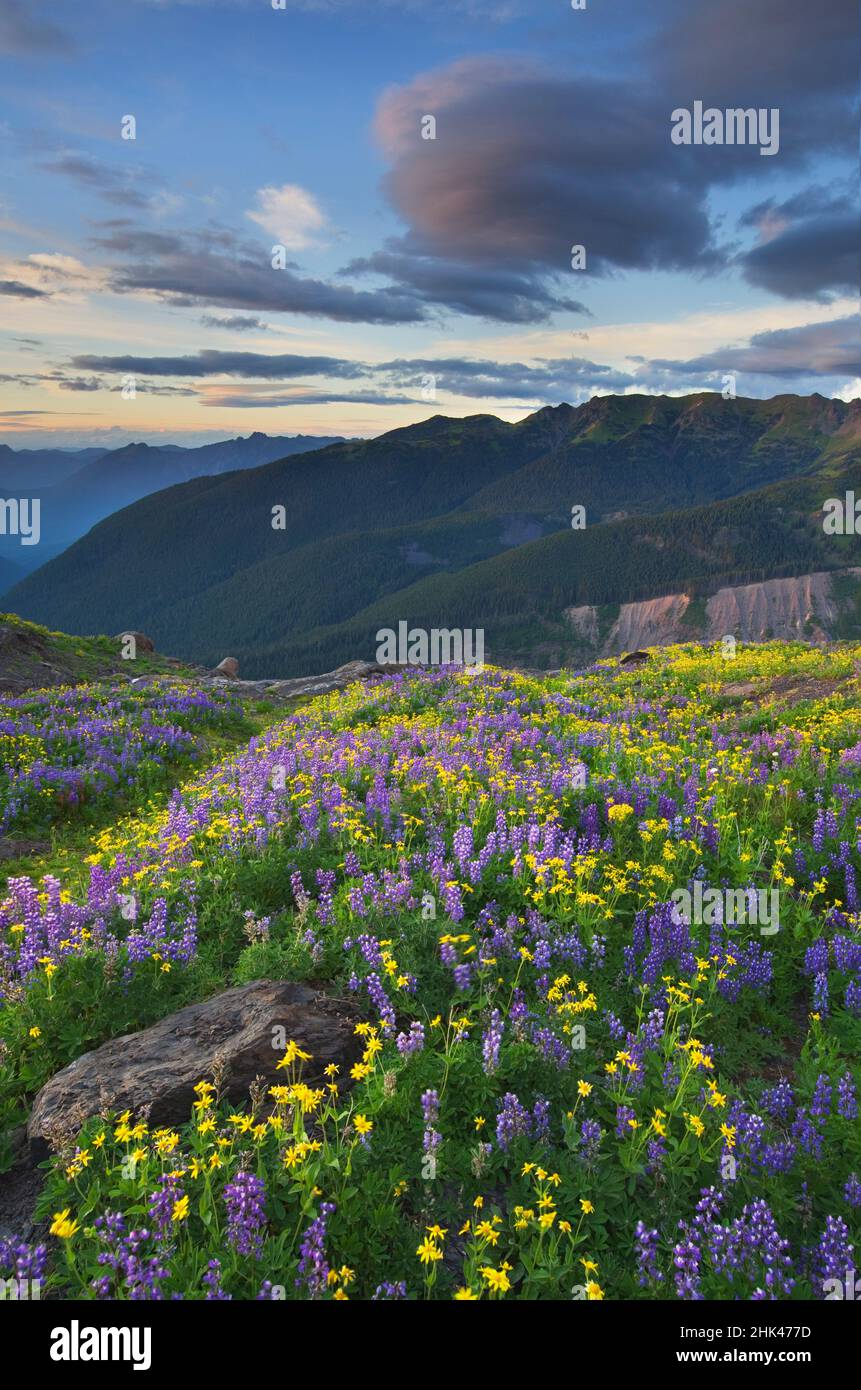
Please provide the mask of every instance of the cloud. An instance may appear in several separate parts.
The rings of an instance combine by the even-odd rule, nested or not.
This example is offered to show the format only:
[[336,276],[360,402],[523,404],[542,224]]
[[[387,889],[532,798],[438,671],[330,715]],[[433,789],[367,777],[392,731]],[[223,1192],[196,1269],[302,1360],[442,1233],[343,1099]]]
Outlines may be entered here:
[[859,240],[859,215],[857,202],[847,197],[829,198],[823,189],[808,189],[780,203],[770,200],[758,204],[744,216],[743,224],[758,227],[760,243],[740,258],[745,278],[752,284],[788,299],[797,298],[828,302],[832,295],[845,292],[856,293],[861,282],[861,244]]
[[0,295],[32,299],[50,297],[48,292],[15,280],[0,280]]
[[[769,105],[785,103],[787,117],[809,118],[823,103],[856,98],[858,65],[857,8],[851,0],[780,0],[724,0],[708,5],[692,5],[686,0],[667,5],[665,19],[649,50],[653,69],[678,90],[682,83],[693,97],[714,105]],[[812,135],[821,136],[825,133],[818,125]]]
[[861,376],[861,321],[856,315],[844,318],[755,334],[746,346],[727,346],[688,361],[654,359],[647,367],[675,373],[682,377],[730,372],[758,374],[789,379],[820,375]]
[[279,244],[292,251],[304,249],[318,242],[318,234],[326,227],[326,218],[312,195],[298,185],[286,184],[279,188],[270,186],[259,189],[256,195],[258,207],[247,212],[246,216],[272,235]]
[[101,249],[123,258],[122,263],[109,271],[109,286],[117,293],[149,291],[177,305],[198,305],[292,313],[347,322],[385,324],[422,322],[427,316],[427,310],[414,293],[392,286],[363,292],[297,274],[295,268],[273,269],[269,252],[241,240],[231,230],[212,225],[195,234],[137,234],[132,224],[121,221],[105,228],[105,234],[92,239]]
[[326,391],[268,395],[241,393],[208,394],[200,401],[203,406],[211,408],[259,408],[304,405],[358,404],[365,405],[420,405],[424,403],[410,396],[385,394],[371,391],[340,394]]
[[[570,270],[571,246],[585,246],[588,270],[602,275],[617,269],[715,269],[719,263],[705,203],[707,180],[702,163],[669,142],[667,102],[648,87],[627,80],[557,73],[521,60],[466,59],[388,91],[379,104],[376,121],[377,138],[392,164],[383,187],[409,228],[401,244],[404,255],[431,256],[477,268],[489,266],[526,273],[566,273],[574,286],[582,283],[581,273]],[[436,140],[422,139],[422,118],[428,112],[436,119]]]
[[63,378],[58,381],[59,389],[75,392],[93,392],[103,389],[103,382],[98,378]]
[[388,249],[350,262],[339,274],[375,274],[387,276],[403,287],[407,287],[429,306],[441,306],[451,311],[498,322],[519,323],[539,323],[547,321],[553,312],[564,311],[586,315],[590,312],[581,301],[561,293],[536,274],[509,269],[470,265],[443,258],[406,253],[392,241]]
[[274,355],[232,352],[207,349],[193,355],[168,357],[78,355],[72,358],[72,365],[80,369],[99,372],[139,373],[151,376],[188,377],[195,378],[218,375],[281,379],[311,375],[326,375],[344,378],[355,378],[364,375],[366,370],[361,364],[333,357],[288,354]]
[[[433,378],[435,400],[453,397],[502,401],[514,399],[542,403],[585,398],[596,392],[622,391],[641,380],[636,374],[578,357],[539,359],[531,363],[494,361],[461,357],[435,358],[404,358],[374,363],[319,356],[220,351],[208,349],[191,355],[171,357],[81,355],[73,358],[68,366],[78,372],[132,374],[144,378],[194,379],[199,382],[216,377],[235,377],[244,379],[242,392],[218,385],[198,387],[202,404],[273,405],[303,403],[422,404],[429,379]],[[308,390],[303,385],[277,390],[271,384],[317,376],[337,381],[364,379],[370,384],[356,391],[334,394],[332,388]]]
[[467,397],[503,398],[513,396],[525,399],[537,397],[547,403],[567,399],[585,386],[595,390],[620,390],[634,383],[636,379],[632,374],[580,358],[541,359],[533,366],[518,362],[497,363],[492,361],[457,358],[401,359],[381,364],[374,370],[387,374],[400,384],[421,387],[424,377],[433,376],[436,389]]
[[0,4],[0,53],[15,55],[63,55],[73,51],[74,45],[70,36],[49,22],[28,12],[32,7],[32,0],[3,0]]
[[111,204],[137,209],[148,209],[153,203],[154,194],[145,194],[133,185],[134,178],[143,178],[142,170],[117,170],[89,157],[67,152],[47,161],[41,166],[46,171],[60,174],[89,189]]
[[85,290],[102,288],[102,274],[87,266],[76,257],[59,253],[33,253],[24,260],[0,262],[0,272],[4,277],[0,282],[0,293],[29,299],[55,297],[66,302],[79,298]]
[[249,331],[269,331],[271,326],[258,318],[242,315],[217,316],[213,315],[202,315],[200,321],[203,326],[208,327],[240,332]]
[[[857,74],[856,16],[848,0],[823,0],[822,12],[806,0],[723,0],[706,6],[667,0],[653,12],[652,36],[633,40],[617,66],[575,65],[562,72],[522,59],[499,56],[463,59],[386,90],[378,105],[374,130],[389,167],[382,188],[407,229],[380,251],[346,267],[347,274],[378,271],[433,303],[506,321],[539,321],[561,308],[569,309],[564,284],[589,285],[588,275],[669,271],[714,274],[737,264],[738,247],[722,238],[713,195],[721,187],[763,176],[762,159],[755,146],[723,146],[719,150],[674,146],[668,138],[671,110],[699,99],[720,106],[781,106],[780,172],[803,167],[818,155],[850,155],[857,126],[852,116]],[[847,284],[850,224],[845,215],[817,223],[812,217],[771,251],[752,251],[740,269],[757,285],[785,297],[796,278],[801,297],[814,297]],[[587,275],[570,272],[570,247],[586,248]],[[496,274],[512,277],[513,293],[493,283]],[[434,139],[425,138],[427,117],[435,121]],[[818,276],[813,271],[817,253],[826,257]]]

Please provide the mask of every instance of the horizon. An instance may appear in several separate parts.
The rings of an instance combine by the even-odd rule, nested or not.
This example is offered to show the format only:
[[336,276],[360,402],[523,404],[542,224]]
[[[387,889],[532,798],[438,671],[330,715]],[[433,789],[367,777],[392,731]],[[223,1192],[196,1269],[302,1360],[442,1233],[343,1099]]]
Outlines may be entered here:
[[[737,395],[762,399],[789,392],[847,400],[859,396],[856,95],[846,0],[766,2],[756,12],[733,0],[697,12],[674,0],[644,8],[625,0],[611,14],[508,0],[451,0],[433,7],[352,0],[295,0],[283,11],[261,1],[80,0],[74,15],[31,14],[21,0],[6,0],[0,22],[0,126],[6,138],[0,195],[0,441],[32,440],[26,447],[112,447],[136,438],[191,445],[248,434],[376,436],[436,413],[458,417],[490,413],[516,421],[551,403],[615,394],[684,395],[733,383]],[[702,103],[715,113],[772,112],[771,144],[707,144]],[[689,145],[679,139],[678,117],[692,108],[700,124]],[[161,66],[165,51],[186,56],[167,76]]]
[[[223,434],[216,432],[205,436],[198,431],[190,430],[183,436],[173,431],[168,438],[147,439],[136,435],[103,444],[99,442],[64,445],[44,441],[44,435],[21,435],[33,443],[9,444],[9,434],[0,435],[0,448],[10,448],[16,453],[39,452],[49,449],[67,453],[90,452],[95,448],[103,448],[106,453],[134,447],[193,449],[259,437],[274,439],[319,438],[337,442],[376,439],[396,430],[425,424],[434,419],[459,419],[492,418],[506,424],[515,424],[547,410],[567,409],[578,410],[597,399],[622,399],[683,400],[697,397],[720,396],[721,392],[700,390],[683,393],[608,393],[603,396],[596,395],[576,404],[563,400],[547,403],[523,414],[519,421],[509,420],[490,409],[457,416],[437,410],[401,425],[387,426],[378,432],[361,435],[335,437],[310,431],[301,431],[291,434],[254,430],[244,434]],[[780,392],[768,397],[735,396],[735,400],[763,403],[785,399],[811,399],[816,396],[823,400],[833,399],[844,404],[852,404],[860,398],[827,397],[818,391],[808,393]]]

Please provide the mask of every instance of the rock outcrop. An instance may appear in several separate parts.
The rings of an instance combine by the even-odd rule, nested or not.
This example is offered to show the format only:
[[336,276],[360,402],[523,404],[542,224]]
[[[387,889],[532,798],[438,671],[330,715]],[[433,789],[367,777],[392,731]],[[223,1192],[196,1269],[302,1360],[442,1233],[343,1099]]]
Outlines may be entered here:
[[834,636],[844,603],[835,590],[835,577],[861,593],[861,569],[850,569],[774,579],[741,586],[723,587],[706,599],[693,600],[688,594],[672,594],[620,605],[614,622],[600,638],[598,609],[586,604],[565,610],[564,615],[578,642],[598,656],[616,655],[633,649],[689,642],[715,643],[730,635],[743,642],[761,642],[774,639],[825,642]]
[[141,652],[150,653],[155,652],[155,645],[152,639],[144,633],[132,630],[124,630],[114,636],[114,641],[121,642],[129,638],[133,639],[137,650]]
[[332,671],[314,676],[300,677],[282,680],[274,679],[248,680],[229,679],[210,673],[205,682],[228,690],[240,696],[267,698],[277,702],[285,702],[299,698],[308,698],[344,688],[356,681],[367,679],[379,675],[388,674],[403,668],[356,659]]
[[36,1161],[46,1155],[52,1134],[76,1130],[86,1118],[105,1109],[116,1111],[148,1109],[150,1125],[176,1125],[190,1118],[195,1083],[211,1076],[216,1062],[222,1068],[222,1090],[231,1101],[243,1101],[254,1078],[262,1077],[269,1085],[284,1080],[285,1073],[276,1069],[288,1041],[293,1040],[313,1059],[304,1064],[303,1080],[319,1079],[329,1062],[338,1065],[343,1076],[361,1048],[353,1032],[358,1016],[352,1002],[336,1000],[304,984],[259,980],[182,1009],[141,1031],[113,1039],[81,1056],[46,1083],[36,1097],[27,1127],[31,1158]]
[[239,674],[239,663],[237,659],[233,657],[226,657],[220,661],[211,674],[233,680],[237,679]]

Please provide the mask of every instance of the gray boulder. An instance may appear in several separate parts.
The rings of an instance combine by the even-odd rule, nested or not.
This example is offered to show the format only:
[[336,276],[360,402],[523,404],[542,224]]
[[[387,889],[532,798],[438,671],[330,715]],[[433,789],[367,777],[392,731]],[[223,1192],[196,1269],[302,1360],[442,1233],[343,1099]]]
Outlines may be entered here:
[[359,1015],[353,1003],[334,999],[304,984],[262,980],[231,989],[204,1002],[186,1007],[139,1032],[115,1038],[82,1056],[51,1078],[36,1096],[27,1128],[31,1159],[38,1162],[47,1154],[52,1136],[78,1130],[84,1119],[103,1110],[120,1111],[148,1107],[151,1126],[183,1124],[190,1116],[196,1082],[210,1078],[216,1061],[223,1068],[222,1091],[233,1102],[246,1100],[251,1082],[262,1076],[269,1085],[284,1081],[285,1072],[275,1070],[288,1041],[293,1040],[313,1058],[304,1064],[303,1081],[319,1080],[329,1062],[338,1065],[343,1079],[360,1051],[360,1040],[353,1033]]

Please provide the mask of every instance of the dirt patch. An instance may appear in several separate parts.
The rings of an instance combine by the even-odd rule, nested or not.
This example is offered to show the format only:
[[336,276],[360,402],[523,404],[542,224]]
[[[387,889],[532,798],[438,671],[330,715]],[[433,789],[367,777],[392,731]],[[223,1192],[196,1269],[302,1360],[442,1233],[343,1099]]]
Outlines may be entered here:
[[799,677],[788,675],[768,680],[730,683],[722,687],[720,694],[722,698],[737,701],[755,699],[760,703],[778,700],[782,707],[790,707],[805,701],[825,698],[853,684],[853,677],[831,678]]

